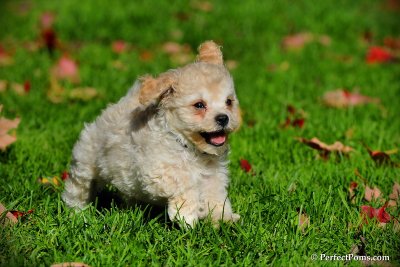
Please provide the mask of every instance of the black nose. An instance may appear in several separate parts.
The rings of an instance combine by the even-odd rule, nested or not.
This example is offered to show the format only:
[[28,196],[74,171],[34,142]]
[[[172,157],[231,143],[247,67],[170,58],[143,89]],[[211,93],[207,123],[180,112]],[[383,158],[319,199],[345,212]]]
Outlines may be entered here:
[[228,124],[229,120],[229,117],[225,114],[220,114],[215,117],[215,122],[216,120],[217,124],[223,127],[224,127]]

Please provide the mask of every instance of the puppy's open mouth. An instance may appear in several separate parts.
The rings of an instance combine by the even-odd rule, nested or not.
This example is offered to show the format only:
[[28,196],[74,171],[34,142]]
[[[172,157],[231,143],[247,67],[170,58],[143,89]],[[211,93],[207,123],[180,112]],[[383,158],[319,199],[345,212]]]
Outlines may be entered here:
[[224,132],[226,131],[220,130],[222,131],[210,132],[201,132],[200,135],[204,138],[207,143],[212,145],[215,146],[220,146],[224,145],[227,139],[227,134]]

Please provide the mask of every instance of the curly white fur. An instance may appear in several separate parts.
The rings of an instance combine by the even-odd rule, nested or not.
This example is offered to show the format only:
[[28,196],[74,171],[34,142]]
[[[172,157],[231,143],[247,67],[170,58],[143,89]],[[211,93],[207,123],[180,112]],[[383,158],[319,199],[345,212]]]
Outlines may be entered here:
[[[178,69],[161,74],[157,79],[147,76],[139,80],[119,102],[110,106],[91,124],[87,124],[74,148],[69,178],[66,182],[62,197],[68,206],[82,209],[90,202],[93,192],[106,183],[112,184],[127,198],[160,205],[168,205],[168,214],[171,220],[182,219],[192,227],[198,220],[206,217],[210,214],[213,221],[236,221],[241,217],[232,211],[231,203],[227,197],[228,175],[227,164],[228,144],[213,145],[200,134],[207,132],[223,131],[227,135],[238,128],[240,124],[240,113],[232,79],[222,63],[222,54],[218,54],[221,58],[210,58],[210,52],[218,52],[219,48],[212,42],[206,42],[201,47],[207,54],[207,58]],[[215,117],[220,114],[225,114],[230,121],[223,128],[217,123]],[[202,100],[207,106],[204,110],[196,108],[193,104]],[[227,98],[234,102],[229,106]]]

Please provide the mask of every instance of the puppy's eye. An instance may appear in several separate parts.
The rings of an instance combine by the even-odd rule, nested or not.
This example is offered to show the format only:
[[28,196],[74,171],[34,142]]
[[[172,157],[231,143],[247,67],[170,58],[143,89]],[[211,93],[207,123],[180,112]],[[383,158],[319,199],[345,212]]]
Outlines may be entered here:
[[197,109],[205,109],[206,108],[205,103],[201,102],[198,102],[194,104],[194,107]]
[[226,105],[229,106],[231,106],[233,101],[231,99],[227,99],[226,101]]

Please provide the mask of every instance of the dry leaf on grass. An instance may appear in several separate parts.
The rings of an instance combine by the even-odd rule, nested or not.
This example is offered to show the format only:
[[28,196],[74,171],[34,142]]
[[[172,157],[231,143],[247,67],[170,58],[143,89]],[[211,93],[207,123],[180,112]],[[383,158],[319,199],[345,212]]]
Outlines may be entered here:
[[330,107],[341,108],[360,105],[368,103],[378,103],[381,101],[377,98],[373,98],[366,96],[360,94],[356,92],[349,92],[348,90],[342,89],[338,89],[333,91],[329,91],[324,94],[322,98],[323,103]]
[[117,54],[121,54],[127,51],[129,47],[128,43],[122,40],[115,40],[117,41],[113,41],[111,45],[112,51]]
[[290,105],[288,105],[287,108],[288,114],[285,121],[282,123],[280,125],[281,128],[287,128],[290,126],[299,128],[303,128],[305,121],[306,113],[302,110],[297,110],[294,106]]
[[4,80],[0,80],[0,93],[3,92],[5,92],[7,90],[8,82],[9,81]]
[[354,150],[352,149],[354,148],[345,145],[338,141],[330,145],[327,144],[321,141],[317,138],[315,137],[309,140],[305,138],[299,137],[294,138],[310,147],[319,151],[320,151],[320,156],[325,159],[327,159],[328,158],[330,153],[333,152],[345,154],[347,154]]
[[370,156],[375,162],[378,165],[391,165],[389,166],[399,167],[400,165],[399,163],[396,163],[392,161],[390,155],[394,154],[398,152],[398,148],[386,151],[382,151],[374,150],[370,149],[367,145],[363,143],[363,145],[367,150]]
[[[0,225],[4,225],[8,223],[12,223],[14,224],[18,222],[18,220],[12,213],[8,212],[4,205],[1,202],[0,204]],[[2,213],[6,212],[5,216],[3,219],[4,214]]]
[[80,78],[79,77],[79,70],[77,62],[71,58],[67,55],[63,55],[52,68],[51,71],[51,76],[53,76],[57,79],[70,81],[72,83],[79,83]]
[[[9,132],[11,130],[17,128],[20,122],[20,118],[16,118],[12,120],[4,118],[5,117],[0,117],[0,150],[5,150],[10,144],[14,143],[17,139],[15,135],[10,135]],[[2,105],[0,105],[0,114],[2,109]]]
[[78,100],[87,101],[92,99],[98,96],[99,95],[98,91],[94,88],[90,87],[84,87],[82,88],[75,88],[70,91],[69,90],[68,97],[69,99],[74,100]]
[[370,188],[367,184],[365,187],[365,191],[364,198],[369,202],[376,200],[381,197],[381,191],[376,187]]
[[298,212],[298,227],[304,234],[305,229],[310,225],[310,220],[308,215],[303,211],[302,213]]
[[65,262],[63,263],[59,263],[53,264],[49,267],[90,267],[90,266],[84,263],[78,262]]
[[47,92],[47,96],[49,100],[53,103],[57,104],[63,102],[67,100],[73,100],[88,101],[93,99],[99,96],[98,91],[94,88],[90,87],[86,87],[76,88],[69,90],[64,89],[57,80],[54,75],[50,75],[50,86]]
[[9,66],[13,64],[14,62],[14,61],[11,55],[0,45],[0,67],[5,66]]
[[310,43],[313,42],[317,42],[325,46],[329,46],[331,43],[331,38],[327,35],[316,35],[309,32],[302,32],[291,35],[285,36],[282,42],[282,45],[284,49],[289,50],[301,50],[305,45]]

